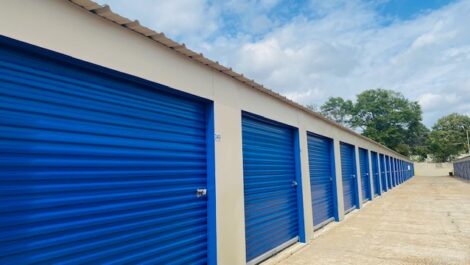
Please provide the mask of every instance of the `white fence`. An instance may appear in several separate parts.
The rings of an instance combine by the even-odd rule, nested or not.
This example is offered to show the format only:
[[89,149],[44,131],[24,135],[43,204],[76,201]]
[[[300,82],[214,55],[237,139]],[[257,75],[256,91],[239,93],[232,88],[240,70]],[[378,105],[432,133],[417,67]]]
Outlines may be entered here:
[[450,174],[448,173],[453,171],[453,168],[452,163],[415,163],[415,175],[418,176],[446,176]]

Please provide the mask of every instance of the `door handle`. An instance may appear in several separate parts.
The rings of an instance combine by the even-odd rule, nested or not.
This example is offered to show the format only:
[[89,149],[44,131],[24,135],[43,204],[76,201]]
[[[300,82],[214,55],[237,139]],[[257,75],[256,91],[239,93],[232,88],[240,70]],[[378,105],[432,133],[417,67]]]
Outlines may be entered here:
[[295,180],[293,180],[292,183],[292,187],[297,187],[298,185],[297,181]]

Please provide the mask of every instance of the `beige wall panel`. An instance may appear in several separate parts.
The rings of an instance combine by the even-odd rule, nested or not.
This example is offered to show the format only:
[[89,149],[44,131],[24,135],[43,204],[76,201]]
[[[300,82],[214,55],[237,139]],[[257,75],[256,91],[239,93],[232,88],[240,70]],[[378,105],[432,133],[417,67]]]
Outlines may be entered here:
[[304,216],[305,234],[307,240],[313,239],[313,215],[311,191],[311,187],[309,169],[308,149],[307,136],[307,131],[302,128],[299,128],[299,135],[301,154],[300,153],[301,163],[302,185],[303,202]]
[[369,167],[368,168],[368,172],[370,188],[370,192],[369,197],[370,195],[371,200],[374,200],[375,199],[374,195],[375,191],[374,179],[372,169],[372,153],[369,149],[368,151],[368,163]]
[[361,186],[362,181],[362,177],[360,173],[360,169],[359,152],[359,147],[355,146],[355,150],[356,166],[356,182],[357,192],[359,199],[359,200],[357,203],[357,208],[362,208],[363,202],[363,198]]
[[245,232],[244,209],[244,197],[243,174],[242,142],[241,112],[238,106],[239,102],[237,88],[235,81],[224,76],[216,75],[213,80],[214,86],[225,88],[214,91],[215,104],[214,105],[214,118],[215,134],[220,135],[220,140],[215,143],[216,151],[216,196],[217,200],[216,205],[217,212],[218,264],[245,264]]
[[240,106],[241,110],[253,113],[264,117],[282,123],[298,128],[299,126],[298,115],[299,111],[295,108],[282,102],[274,97],[268,97],[263,93],[257,90],[244,86],[239,86],[239,92]]
[[243,168],[242,164],[241,139],[241,118],[239,110],[215,103],[215,122],[216,134],[220,134],[220,141],[215,143],[216,157],[216,196],[217,200],[216,204],[217,214],[218,264],[245,264],[245,233],[244,210]]
[[337,194],[337,207],[338,205],[337,213],[340,221],[344,219],[344,197],[343,190],[342,173],[341,162],[340,147],[340,143],[338,140],[334,140],[335,165],[336,174]]

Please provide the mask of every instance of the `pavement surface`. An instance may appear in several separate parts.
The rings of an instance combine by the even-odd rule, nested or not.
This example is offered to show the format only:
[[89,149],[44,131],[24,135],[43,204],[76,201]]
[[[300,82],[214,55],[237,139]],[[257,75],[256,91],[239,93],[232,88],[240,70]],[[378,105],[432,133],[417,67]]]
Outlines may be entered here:
[[283,265],[354,264],[372,264],[376,265],[389,264],[424,264],[428,265],[447,264],[470,265],[470,182],[450,177],[418,177],[413,178],[364,206],[361,210],[353,212],[347,215],[344,221],[329,225],[319,232],[319,236],[309,244],[282,260],[274,263]]

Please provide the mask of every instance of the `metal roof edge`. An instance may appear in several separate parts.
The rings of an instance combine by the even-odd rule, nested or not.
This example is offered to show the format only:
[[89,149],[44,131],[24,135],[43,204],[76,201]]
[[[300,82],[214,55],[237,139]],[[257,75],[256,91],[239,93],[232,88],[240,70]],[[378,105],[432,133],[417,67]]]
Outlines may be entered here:
[[272,90],[267,88],[253,80],[246,77],[242,74],[237,73],[230,68],[222,65],[218,62],[207,58],[201,53],[197,53],[186,47],[184,43],[181,44],[169,38],[163,33],[154,31],[140,24],[138,20],[131,20],[113,12],[108,5],[101,5],[91,0],[67,0],[80,7],[85,9],[94,14],[115,23],[132,31],[136,32],[181,54],[192,60],[196,61],[206,66],[231,77],[248,86],[258,90],[305,112],[310,115],[351,134],[385,149],[406,160],[411,161],[409,158],[377,142],[335,122],[316,112],[311,110],[304,106]]
[[469,155],[462,157],[451,162],[453,163],[465,161],[470,160],[470,155]]

